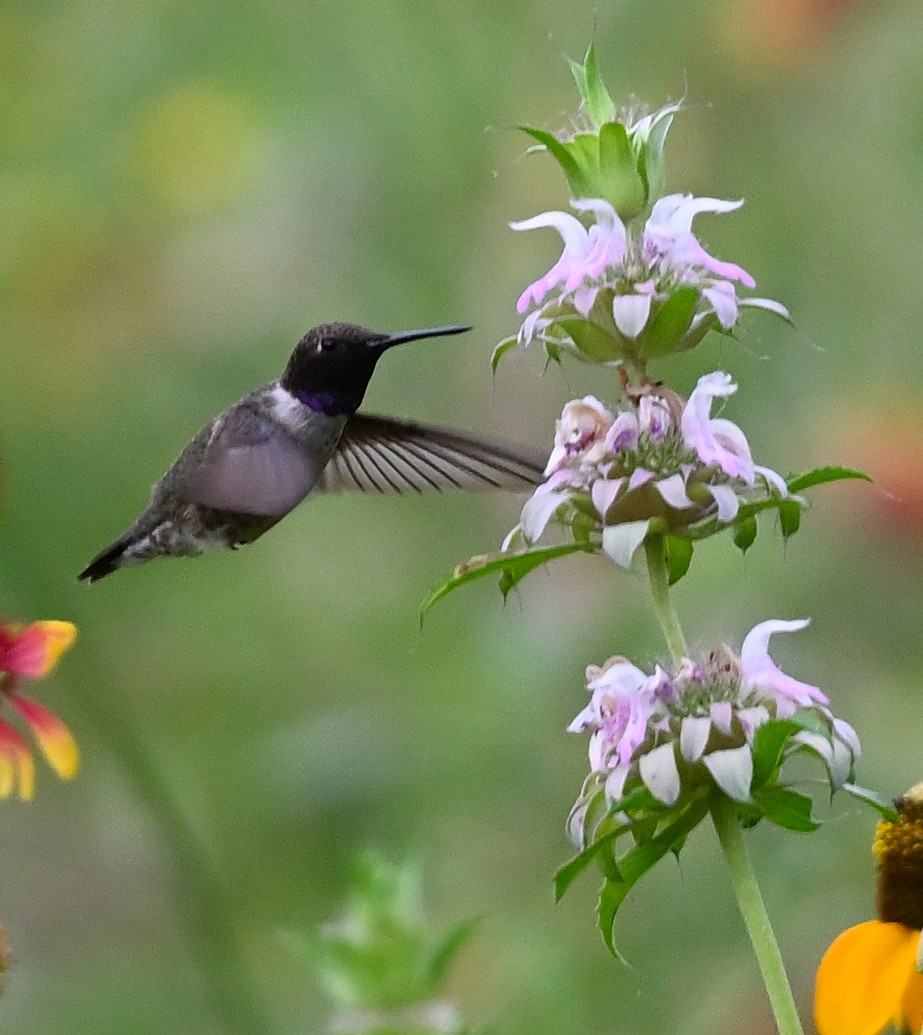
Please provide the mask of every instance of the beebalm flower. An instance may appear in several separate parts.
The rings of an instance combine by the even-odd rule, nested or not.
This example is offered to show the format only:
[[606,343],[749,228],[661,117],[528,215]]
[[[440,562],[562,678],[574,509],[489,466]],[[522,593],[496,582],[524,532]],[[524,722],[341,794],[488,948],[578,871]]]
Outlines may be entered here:
[[824,955],[818,971],[815,994],[815,1020],[819,1035],[876,1035],[887,1030],[919,1032],[923,1026],[923,960],[920,949],[923,920],[923,784],[918,784],[895,802],[900,822],[885,820],[878,823],[873,849],[878,867],[877,907],[878,919],[861,923],[840,934]]
[[[50,673],[60,656],[74,641],[76,629],[71,623],[56,621],[38,621],[25,627],[14,624],[0,625],[0,702],[7,704],[24,721],[49,764],[62,779],[70,779],[76,774],[79,763],[78,749],[70,732],[53,712],[17,691],[21,678],[42,678]],[[9,797],[16,788],[21,800],[31,800],[34,790],[34,763],[29,745],[12,725],[0,719],[0,797]]]
[[555,347],[564,346],[587,358],[611,362],[626,356],[645,358],[694,347],[711,327],[729,333],[738,321],[741,307],[763,308],[788,318],[788,311],[778,302],[763,298],[739,298],[736,285],[755,288],[754,278],[740,266],[710,256],[692,232],[692,219],[701,212],[726,213],[740,208],[742,202],[675,194],[657,200],[643,228],[625,224],[609,202],[598,198],[574,199],[570,206],[593,219],[588,227],[572,214],[552,210],[510,225],[515,230],[555,228],[564,242],[562,254],[549,271],[525,289],[516,304],[519,312],[526,315],[517,338],[522,345],[537,339]]
[[[798,750],[810,750],[825,762],[832,788],[843,786],[860,751],[859,740],[851,726],[831,714],[825,694],[817,687],[784,674],[768,654],[769,639],[776,633],[803,630],[808,621],[769,620],[756,625],[744,639],[739,656],[724,645],[701,660],[685,658],[673,667],[656,666],[650,675],[622,657],[611,658],[601,667],[591,666],[586,670],[590,701],[568,727],[569,732],[590,732],[589,755],[591,771],[567,824],[570,835],[581,850],[593,837],[587,808],[601,791],[610,810],[633,788],[644,786],[659,803],[670,808],[705,785],[739,803],[752,804],[761,788],[754,788],[754,743],[758,730],[768,722],[800,716],[787,730],[779,757]],[[764,782],[774,774],[762,773]]]
[[718,530],[736,519],[742,503],[789,495],[784,479],[774,471],[754,463],[744,432],[730,420],[710,416],[713,404],[738,390],[727,373],[716,372],[702,376],[687,402],[667,389],[653,387],[615,415],[592,395],[567,403],[556,426],[554,445],[545,471],[546,479],[524,505],[520,522],[504,543],[506,549],[520,535],[530,544],[540,538],[553,518],[565,525],[579,526],[599,537],[599,547],[619,563],[630,563],[632,548],[626,551],[619,537],[629,525],[634,549],[641,543],[651,522],[658,522],[658,531],[681,535],[697,523],[713,519]]

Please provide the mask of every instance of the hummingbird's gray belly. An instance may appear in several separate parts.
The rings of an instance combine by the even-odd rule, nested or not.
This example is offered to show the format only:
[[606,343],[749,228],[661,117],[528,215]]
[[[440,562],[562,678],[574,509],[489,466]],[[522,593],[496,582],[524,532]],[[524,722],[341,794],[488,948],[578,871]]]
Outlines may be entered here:
[[231,548],[251,542],[277,523],[280,517],[226,512],[190,503],[176,508],[172,515],[163,519],[148,531],[134,538],[126,548],[123,555],[123,564],[139,563],[161,555],[184,556],[196,556],[210,549]]

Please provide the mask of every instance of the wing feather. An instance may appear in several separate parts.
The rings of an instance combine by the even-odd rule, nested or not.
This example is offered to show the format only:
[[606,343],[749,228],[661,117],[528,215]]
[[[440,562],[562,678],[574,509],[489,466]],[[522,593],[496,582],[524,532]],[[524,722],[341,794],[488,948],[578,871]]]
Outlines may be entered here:
[[524,448],[422,424],[357,413],[348,420],[336,449],[317,483],[317,489],[323,491],[355,490],[388,493],[439,491],[454,489],[473,491],[499,489],[526,491],[543,480],[544,457]]

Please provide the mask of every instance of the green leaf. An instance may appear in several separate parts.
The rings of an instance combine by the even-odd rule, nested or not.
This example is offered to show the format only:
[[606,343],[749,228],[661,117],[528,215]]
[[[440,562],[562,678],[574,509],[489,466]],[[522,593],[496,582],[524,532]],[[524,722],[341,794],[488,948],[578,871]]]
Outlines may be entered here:
[[733,526],[733,542],[744,554],[751,547],[757,535],[758,527],[755,516],[750,515],[736,521]]
[[577,552],[591,552],[593,547],[585,543],[576,542],[556,546],[532,549],[515,553],[503,553],[477,556],[456,566],[452,573],[434,587],[421,604],[419,609],[421,624],[425,614],[437,602],[462,585],[490,576],[500,574],[506,581],[506,592],[532,570],[552,560]]
[[577,134],[565,145],[583,173],[588,187],[592,187],[598,182],[600,170],[600,139],[598,134],[584,132]]
[[575,196],[578,197],[587,196],[589,185],[578,162],[566,145],[549,132],[526,126],[520,126],[521,131],[532,137],[546,148],[560,165]]
[[434,947],[429,961],[427,983],[433,992],[437,991],[445,975],[446,970],[464,943],[468,940],[478,923],[478,919],[472,919],[458,925]]
[[900,816],[892,801],[887,799],[878,792],[849,783],[845,783],[842,787],[843,791],[873,808],[885,819],[891,822],[896,823],[900,821]]
[[599,131],[597,161],[600,188],[599,193],[609,201],[623,219],[630,219],[640,211],[644,203],[644,184],[637,170],[634,156],[625,126],[617,122],[607,122]]
[[606,879],[601,887],[597,904],[597,922],[607,948],[614,957],[621,962],[625,962],[614,943],[614,926],[616,915],[630,888],[624,881]]
[[815,712],[806,709],[797,711],[787,718],[796,723],[799,729],[816,734],[830,741],[832,736],[829,722]]
[[665,536],[666,555],[669,577],[669,585],[674,585],[687,573],[692,559],[694,547],[693,542],[689,539],[676,536]]
[[817,485],[848,479],[857,479],[870,482],[874,480],[867,474],[858,470],[836,466],[826,466],[789,478],[787,482],[789,491],[793,493],[797,493]]
[[[548,362],[561,365],[561,355],[559,347],[552,342],[544,341],[543,344]],[[546,369],[547,371],[548,364],[546,364]]]
[[639,345],[642,358],[652,358],[668,354],[674,350],[690,327],[699,298],[698,290],[687,286],[674,291],[666,302],[656,310],[641,335]]
[[587,868],[603,849],[610,845],[619,836],[627,831],[630,827],[622,826],[614,829],[599,837],[579,853],[558,869],[554,876],[554,898],[555,902],[559,901],[577,877]]
[[595,323],[578,316],[567,316],[556,320],[549,328],[550,332],[561,331],[572,339],[577,348],[589,359],[600,362],[609,363],[619,358],[622,353],[622,344],[607,331]]
[[491,370],[493,375],[495,375],[500,360],[504,354],[516,345],[518,340],[517,336],[512,336],[502,340],[494,349],[491,358]]
[[796,533],[799,529],[800,525],[802,505],[794,500],[790,499],[779,500],[778,510],[781,529],[783,536],[787,538]]
[[613,117],[615,106],[606,88],[598,69],[595,52],[595,45],[591,42],[584,59],[582,80],[578,79],[577,83],[588,114],[592,122],[598,127],[607,122]]
[[568,63],[582,101],[585,105],[588,92],[587,77],[585,63],[582,64],[568,57]]
[[634,848],[618,860],[619,870],[622,876],[621,880],[608,880],[603,884],[598,907],[598,916],[601,932],[609,951],[618,956],[613,939],[613,928],[616,914],[633,885],[665,855],[680,848],[687,837],[709,811],[708,797],[701,797],[693,800],[682,814],[653,838]]
[[[638,821],[635,814],[649,810],[662,811],[663,805],[650,791],[645,785],[641,784],[635,787],[607,809],[610,823],[616,821],[611,818],[621,813],[628,813],[632,818],[631,824],[619,823],[599,836],[594,841],[561,867],[555,874],[555,901],[559,900],[573,881],[606,846],[610,845],[613,840],[625,833],[637,834]],[[658,822],[657,817],[653,817],[654,824]]]
[[646,141],[641,148],[638,159],[638,167],[645,182],[646,192],[645,203],[649,206],[661,196],[664,187],[665,171],[663,156],[665,141],[673,120],[673,116],[682,106],[676,103],[664,109],[659,118],[655,118]]
[[810,832],[822,825],[812,816],[813,802],[809,797],[785,787],[777,786],[764,787],[753,795],[755,799],[768,819],[780,826],[797,832]]
[[770,720],[759,726],[755,732],[752,744],[753,766],[753,777],[751,786],[754,790],[759,788],[776,774],[784,758],[784,750],[789,738],[801,730],[803,726],[793,718]]

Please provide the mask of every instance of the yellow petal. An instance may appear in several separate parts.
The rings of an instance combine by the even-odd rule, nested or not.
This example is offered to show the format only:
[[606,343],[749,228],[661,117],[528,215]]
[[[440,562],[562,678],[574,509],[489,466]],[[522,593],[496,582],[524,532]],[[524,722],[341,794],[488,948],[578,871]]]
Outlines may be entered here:
[[10,796],[14,788],[14,765],[12,759],[4,753],[0,751],[0,798],[6,798]]
[[20,800],[31,800],[34,789],[34,763],[28,745],[18,733],[5,722],[0,722],[0,797],[9,797],[18,781]]
[[16,760],[18,771],[19,795],[20,800],[25,801],[31,801],[34,794],[34,762],[31,754],[27,753],[18,756]]
[[901,1008],[903,1023],[913,1032],[920,1032],[923,1027],[923,975],[914,969],[906,985],[901,1001]]
[[61,656],[73,643],[77,634],[76,626],[70,622],[51,620],[32,623],[31,628],[40,628],[45,636],[46,651],[45,666],[42,675],[47,675],[54,667]]
[[878,1035],[891,1023],[901,1025],[903,1013],[901,1002],[910,977],[915,975],[915,958],[920,932],[897,924],[872,920],[848,929],[837,938],[824,955],[818,970],[815,993],[815,1022],[820,1035]]
[[58,775],[64,779],[70,779],[77,773],[79,766],[79,752],[75,740],[65,725],[53,712],[34,701],[16,694],[8,694],[7,698],[27,722],[45,758]]

